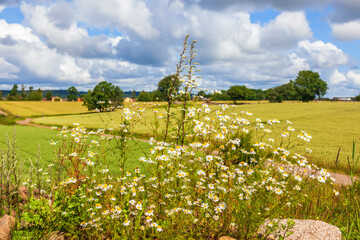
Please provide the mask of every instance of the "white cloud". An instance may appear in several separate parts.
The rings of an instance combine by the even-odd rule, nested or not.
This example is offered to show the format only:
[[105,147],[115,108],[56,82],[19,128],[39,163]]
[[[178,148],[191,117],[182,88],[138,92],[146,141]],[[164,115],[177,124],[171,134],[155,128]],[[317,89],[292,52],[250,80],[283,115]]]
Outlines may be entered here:
[[348,70],[347,77],[352,83],[353,83],[358,86],[360,86],[360,71],[358,71],[350,70],[349,72]]
[[327,68],[332,68],[344,65],[348,63],[348,58],[346,54],[340,49],[331,43],[325,43],[321,41],[310,42],[309,40],[304,40],[299,42],[298,43],[298,48],[299,54],[308,59],[312,65],[313,68],[320,68],[318,69]]
[[338,39],[342,41],[350,41],[359,40],[360,38],[360,18],[359,20],[349,21],[351,22],[339,23],[331,24],[332,32],[333,35]]
[[13,73],[15,73],[19,72],[20,69],[16,66],[12,64],[7,62],[4,58],[0,57],[0,79],[16,79],[19,77]]
[[77,19],[95,27],[104,28],[117,29],[122,32],[125,27],[125,31],[132,31],[142,38],[146,39],[150,39],[158,37],[158,32],[151,24],[151,20],[152,14],[144,1],[136,0],[110,0],[106,1],[90,0],[75,0],[74,5],[77,10]]
[[0,6],[0,14],[5,8],[5,6],[1,5]]
[[279,15],[273,20],[266,24],[264,26],[261,33],[261,42],[264,47],[271,48],[285,48],[294,47],[299,40],[307,39],[312,37],[312,32],[304,12],[284,12]]
[[329,79],[330,84],[334,85],[338,85],[343,84],[347,82],[347,79],[345,75],[337,70],[336,68],[333,73],[331,75]]
[[296,76],[300,70],[310,70],[310,67],[308,62],[306,58],[299,57],[296,53],[292,53],[288,55],[289,62],[288,62],[287,66],[283,66],[282,69],[284,71],[284,75],[291,76]]
[[[257,2],[245,0],[247,7],[237,1],[212,1],[212,6],[226,4],[223,8],[204,7],[205,1],[175,0],[109,0],[105,1],[87,0],[75,0],[71,1],[60,0],[56,1],[22,1],[21,10],[25,18],[23,24],[9,24],[0,19],[0,55],[5,62],[17,67],[20,71],[7,73],[18,76],[21,81],[32,82],[32,85],[40,84],[63,88],[72,85],[85,89],[92,88],[98,81],[105,80],[116,83],[125,90],[154,90],[159,79],[174,72],[183,39],[188,34],[197,41],[196,46],[198,56],[195,60],[200,63],[203,87],[225,89],[232,85],[246,85],[264,89],[285,83],[295,78],[300,70],[315,70],[334,84],[343,83],[350,89],[350,80],[343,81],[342,75],[349,77],[337,71],[338,67],[348,64],[348,57],[341,49],[332,44],[313,40],[313,33],[303,7],[313,5],[310,0],[285,2],[278,0],[269,2],[262,0]],[[267,5],[287,10],[265,23],[252,22],[248,9],[262,9]],[[6,83],[12,80],[9,76]],[[1,79],[0,84],[6,81]]]
[[0,38],[12,37],[11,38],[12,40],[19,41],[24,41],[30,43],[41,43],[40,38],[38,37],[32,33],[32,29],[30,28],[25,27],[20,24],[8,24],[5,20],[1,19],[0,20]]
[[112,55],[112,50],[107,37],[103,36],[90,37],[86,29],[77,27],[77,23],[73,22],[71,23],[67,23],[67,28],[57,25],[56,22],[50,19],[50,14],[57,5],[53,5],[49,7],[43,6],[35,6],[28,4],[22,4],[21,9],[24,14],[26,23],[30,25],[35,33],[44,38],[45,38],[50,47],[54,47],[61,52],[65,52],[74,56],[91,57],[102,55]]
[[[24,81],[34,78],[38,81],[43,82],[55,82],[58,84],[62,82],[73,82],[80,84],[90,82],[96,82],[97,79],[93,79],[86,73],[87,69],[80,69],[76,59],[67,55],[60,54],[55,49],[51,49],[44,44],[29,28],[24,27],[19,24],[9,24],[2,20],[0,20],[0,54],[2,57],[1,65],[6,67],[9,73],[18,73],[20,81]],[[8,65],[10,60],[13,65]],[[8,77],[14,78],[15,76]]]

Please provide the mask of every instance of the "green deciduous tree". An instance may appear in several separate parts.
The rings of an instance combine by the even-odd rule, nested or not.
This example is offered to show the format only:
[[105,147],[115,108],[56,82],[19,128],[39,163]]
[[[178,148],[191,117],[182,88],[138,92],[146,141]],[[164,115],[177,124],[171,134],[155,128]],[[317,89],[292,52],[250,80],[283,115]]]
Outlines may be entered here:
[[143,91],[141,91],[138,97],[138,101],[143,101],[147,102],[152,101],[152,98],[151,93]]
[[76,101],[78,97],[79,93],[77,89],[73,86],[71,87],[69,87],[67,91],[68,95],[67,96],[68,101]]
[[154,90],[156,91],[151,92],[151,97],[152,101],[163,101],[163,100],[162,96],[163,97],[162,93],[158,90]]
[[[210,100],[213,101],[227,101],[231,100],[231,96],[229,95],[228,94],[226,90],[221,90],[220,93],[216,93],[216,92],[212,94],[208,95],[208,98],[212,99]],[[207,96],[206,94],[205,97]]]
[[130,98],[135,99],[136,97],[136,92],[134,89],[131,93]]
[[33,91],[32,88],[29,94],[28,100],[31,101],[41,101],[43,98],[43,93],[41,89],[40,88],[36,91]]
[[297,77],[294,82],[294,86],[297,93],[297,94],[302,101],[307,102],[315,99],[316,95],[317,97],[322,98],[326,93],[328,89],[327,84],[327,83],[321,79],[319,74],[308,70],[303,70],[305,71],[300,71]]
[[52,95],[53,96],[51,91],[47,91],[49,92],[46,92],[45,97],[47,101],[48,99],[48,101],[52,99]]
[[227,93],[231,98],[231,99],[236,105],[236,101],[241,100],[246,100],[249,94],[249,89],[245,86],[231,86],[227,92]]
[[117,86],[116,86],[111,83],[105,81],[101,81],[103,82],[98,83],[93,90],[89,90],[87,95],[85,97],[83,106],[84,105],[88,107],[88,110],[92,110],[97,109],[100,111],[108,111],[113,110],[117,107],[121,105],[122,105],[124,99],[124,95],[122,90]]
[[170,75],[163,78],[158,84],[158,90],[161,92],[163,101],[168,101],[170,95],[174,93],[179,91],[180,83],[178,76],[175,73],[174,75]]
[[291,100],[298,100],[299,98],[297,94],[297,92],[295,88],[294,83],[295,82],[291,81],[290,82],[268,90],[268,100],[271,102],[279,102]]
[[13,101],[18,100],[19,95],[18,90],[18,85],[16,84],[14,84],[13,87],[7,96],[7,98],[6,99],[10,101]]
[[260,89],[249,89],[249,94],[247,98],[247,100],[264,100],[266,99],[266,95],[265,91],[264,91]]
[[26,96],[25,89],[26,89],[26,85],[22,84],[21,85],[21,92],[19,98],[21,100],[25,100]]

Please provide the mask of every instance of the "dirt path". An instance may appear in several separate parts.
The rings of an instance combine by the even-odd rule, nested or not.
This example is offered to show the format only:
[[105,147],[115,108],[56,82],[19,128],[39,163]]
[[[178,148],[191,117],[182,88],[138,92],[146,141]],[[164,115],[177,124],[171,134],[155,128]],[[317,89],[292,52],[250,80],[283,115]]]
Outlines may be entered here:
[[51,127],[47,126],[46,126],[35,124],[31,122],[32,120],[32,118],[27,118],[24,120],[18,121],[15,123],[22,125],[35,127],[44,128],[51,129]]
[[0,110],[0,115],[2,115],[7,116],[8,114],[7,113]]
[[[335,179],[335,184],[340,185],[347,186],[352,184],[351,181],[351,177],[348,175],[339,173],[335,173],[328,171],[330,175],[330,177],[334,177]],[[302,167],[296,167],[295,170],[295,172],[299,173],[301,175],[305,173],[303,172],[309,172],[309,169]],[[317,177],[320,175],[318,170],[316,173],[315,171],[315,177]],[[358,177],[354,176],[354,181],[359,179]]]
[[[335,178],[335,184],[339,185],[343,185],[346,186],[351,185],[351,178],[350,176],[345,174],[335,173],[329,172],[331,176]],[[18,121],[15,123],[22,125],[35,127],[51,129],[51,127],[47,126],[40,125],[32,123],[32,118],[27,118],[24,120]],[[133,138],[133,140],[136,140],[144,142],[149,142],[149,140]],[[104,136],[109,137],[118,137],[116,136],[107,134]],[[309,169],[303,168],[299,168],[300,171],[308,170]],[[5,113],[0,110],[0,114],[8,115]],[[354,181],[356,179],[360,179],[358,177],[354,177]]]

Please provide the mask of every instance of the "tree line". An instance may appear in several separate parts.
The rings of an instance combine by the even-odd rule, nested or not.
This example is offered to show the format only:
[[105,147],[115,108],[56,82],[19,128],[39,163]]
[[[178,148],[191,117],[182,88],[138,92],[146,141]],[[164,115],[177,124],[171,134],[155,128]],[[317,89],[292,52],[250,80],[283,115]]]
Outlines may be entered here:
[[[191,96],[208,101],[221,101],[232,100],[236,105],[237,101],[246,100],[268,100],[271,102],[279,102],[291,100],[296,100],[306,102],[314,100],[316,98],[322,99],[327,92],[328,88],[327,83],[321,79],[318,73],[307,70],[299,72],[296,80],[291,80],[287,83],[276,87],[265,90],[257,89],[250,89],[245,86],[237,85],[231,86],[228,90],[212,91],[200,91],[195,95]],[[122,105],[124,98],[124,93],[121,88],[106,81],[102,81],[96,85],[93,90],[89,90],[87,94],[83,95],[84,100],[84,104],[89,110],[110,111]],[[141,91],[137,97],[137,101],[168,101],[169,97],[169,89],[175,87],[171,93],[172,94],[179,91],[180,81],[175,75],[169,75],[160,80],[155,91],[149,92]],[[11,101],[22,100],[39,101],[43,99],[43,93],[40,88],[35,91],[32,86],[26,91],[26,86],[22,84],[20,94],[16,83],[7,96],[6,99]],[[80,94],[75,87],[69,87],[67,91],[67,97],[68,101],[76,101]],[[45,99],[50,100],[52,96],[51,90],[45,93]],[[133,90],[130,96],[132,98],[136,98],[137,93]],[[360,95],[354,98],[360,101]],[[175,84],[177,80],[179,84]]]
[[[10,101],[41,101],[45,99],[46,100],[52,100],[53,96],[53,95],[52,91],[47,90],[43,90],[39,88],[36,91],[31,85],[27,90],[27,86],[22,84],[20,85],[21,89],[22,90],[19,90],[19,86],[15,83],[12,88],[9,92],[5,98],[5,100]],[[69,87],[67,91],[65,90],[54,90],[57,92],[61,92],[66,91],[67,95],[66,96],[68,101],[76,101],[80,95],[80,97],[82,97],[76,88],[72,86],[73,87]],[[0,91],[0,100],[4,99],[3,98],[3,94],[1,90]],[[56,101],[60,101],[60,97],[58,96],[53,100]]]
[[[310,71],[300,71],[296,79],[295,80],[291,80],[287,83],[276,87],[265,90],[259,89],[250,89],[245,86],[237,85],[231,86],[228,90],[212,91],[199,91],[196,96],[209,101],[228,101],[232,100],[235,105],[237,101],[246,100],[268,100],[271,102],[280,102],[290,100],[295,100],[307,102],[317,98],[321,99],[327,93],[328,87],[326,82],[321,79],[318,73]],[[173,74],[162,79],[158,84],[157,90],[150,92],[141,91],[139,95],[137,101],[167,101],[167,91],[170,85]]]

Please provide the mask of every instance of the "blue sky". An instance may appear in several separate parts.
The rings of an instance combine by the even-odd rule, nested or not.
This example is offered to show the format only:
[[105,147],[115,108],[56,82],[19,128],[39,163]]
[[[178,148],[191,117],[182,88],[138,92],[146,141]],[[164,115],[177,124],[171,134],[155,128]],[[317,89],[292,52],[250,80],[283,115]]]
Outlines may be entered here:
[[189,33],[191,40],[197,40],[196,46],[201,78],[199,87],[211,90],[226,89],[233,85],[245,85],[252,88],[266,89],[283,84],[296,77],[300,70],[315,70],[329,85],[328,97],[339,96],[354,96],[360,93],[360,0],[295,0],[291,1],[279,0],[226,0],[90,0],[36,0],[20,1],[0,0],[0,89],[10,89],[14,83],[46,89],[66,89],[72,85],[81,90],[87,90],[94,87],[98,82],[105,80],[120,86],[124,90],[154,90],[161,78],[174,72],[184,37]]

